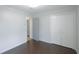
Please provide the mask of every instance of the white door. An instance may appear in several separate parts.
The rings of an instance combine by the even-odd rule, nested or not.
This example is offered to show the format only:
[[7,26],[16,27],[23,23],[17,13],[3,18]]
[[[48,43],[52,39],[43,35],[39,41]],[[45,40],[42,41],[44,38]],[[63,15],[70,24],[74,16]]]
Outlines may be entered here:
[[34,17],[33,20],[33,25],[32,23],[33,27],[33,32],[32,30],[33,34],[33,39],[38,40],[39,40],[39,18],[38,17]]
[[74,25],[75,27],[74,22],[73,13],[70,14],[65,14],[61,15],[53,16],[52,17],[50,20],[50,31],[51,39],[51,43],[59,44],[60,45],[72,48],[75,48],[76,44],[75,41],[77,40],[73,38],[75,37],[74,34],[75,34],[74,29],[75,28]]

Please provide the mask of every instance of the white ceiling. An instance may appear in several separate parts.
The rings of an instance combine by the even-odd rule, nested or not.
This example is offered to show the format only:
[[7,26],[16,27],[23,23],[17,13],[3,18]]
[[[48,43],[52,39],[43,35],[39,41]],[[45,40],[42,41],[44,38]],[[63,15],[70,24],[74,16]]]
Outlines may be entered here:
[[46,11],[50,10],[54,10],[64,7],[71,7],[75,5],[41,5],[35,8],[31,8],[26,5],[7,5],[10,7],[18,8],[19,9],[30,12],[31,13],[37,13]]

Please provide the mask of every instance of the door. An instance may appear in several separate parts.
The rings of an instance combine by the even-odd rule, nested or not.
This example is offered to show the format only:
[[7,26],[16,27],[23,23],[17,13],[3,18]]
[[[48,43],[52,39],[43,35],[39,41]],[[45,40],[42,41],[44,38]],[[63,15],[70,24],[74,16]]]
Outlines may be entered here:
[[32,26],[32,17],[28,16],[30,17],[27,17],[27,36],[28,40],[31,40],[32,38],[32,29],[33,31]]
[[38,17],[34,17],[33,20],[33,39],[38,40],[39,40],[39,18]]
[[57,44],[68,47],[73,48],[75,48],[76,45],[74,37],[75,37],[74,33],[75,35],[74,27],[75,29],[74,25],[75,27],[74,22],[75,18],[74,20],[73,15],[74,17],[73,13],[67,13],[69,14],[65,14],[61,15],[63,14],[57,15],[54,17],[53,15],[52,18],[50,20],[50,32],[51,38],[51,42]]

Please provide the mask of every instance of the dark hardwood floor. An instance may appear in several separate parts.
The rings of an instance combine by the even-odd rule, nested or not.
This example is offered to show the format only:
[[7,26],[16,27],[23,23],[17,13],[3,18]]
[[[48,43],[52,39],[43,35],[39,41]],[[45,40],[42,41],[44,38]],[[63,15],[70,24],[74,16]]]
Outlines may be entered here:
[[76,51],[70,48],[64,47],[59,45],[46,43],[41,41],[29,40],[28,42],[21,45],[8,51],[3,53],[4,54],[76,54]]

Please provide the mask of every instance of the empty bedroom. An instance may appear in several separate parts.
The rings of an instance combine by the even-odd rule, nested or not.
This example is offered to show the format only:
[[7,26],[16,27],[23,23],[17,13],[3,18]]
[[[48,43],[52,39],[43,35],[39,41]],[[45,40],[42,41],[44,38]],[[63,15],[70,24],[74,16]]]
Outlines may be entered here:
[[79,52],[79,36],[78,38],[79,34],[79,5],[39,5],[35,6],[31,5],[0,5],[0,53],[3,54],[78,54]]

